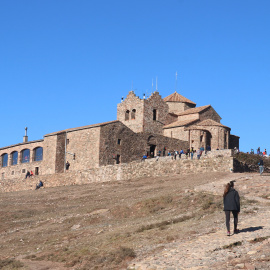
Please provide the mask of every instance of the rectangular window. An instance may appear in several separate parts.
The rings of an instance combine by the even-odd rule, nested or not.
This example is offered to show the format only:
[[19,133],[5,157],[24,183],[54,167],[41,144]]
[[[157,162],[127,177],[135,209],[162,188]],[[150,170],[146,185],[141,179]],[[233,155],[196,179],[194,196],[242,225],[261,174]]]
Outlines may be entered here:
[[22,169],[22,173],[25,173],[25,169]]
[[39,167],[35,167],[35,175],[39,175]]
[[153,111],[153,120],[156,121],[157,119],[157,110],[155,108]]
[[14,175],[14,171],[13,172],[12,170],[11,175]]
[[121,163],[120,159],[120,155],[117,155],[116,160],[116,164],[120,164]]
[[120,145],[121,145],[121,139],[118,139],[117,144]]

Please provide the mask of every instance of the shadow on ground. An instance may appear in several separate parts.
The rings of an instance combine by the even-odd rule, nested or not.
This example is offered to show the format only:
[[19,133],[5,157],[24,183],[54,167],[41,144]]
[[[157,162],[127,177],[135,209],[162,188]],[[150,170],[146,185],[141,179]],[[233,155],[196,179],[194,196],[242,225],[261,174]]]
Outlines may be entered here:
[[240,230],[240,233],[245,232],[252,232],[263,229],[263,226],[259,226],[255,227],[251,227]]

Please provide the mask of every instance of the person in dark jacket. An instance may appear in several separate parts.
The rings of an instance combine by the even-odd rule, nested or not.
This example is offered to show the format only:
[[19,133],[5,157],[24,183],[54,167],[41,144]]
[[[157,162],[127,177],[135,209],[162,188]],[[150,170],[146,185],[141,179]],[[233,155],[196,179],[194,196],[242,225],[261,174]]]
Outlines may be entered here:
[[259,166],[259,170],[261,176],[264,170],[264,166],[263,159],[261,158],[258,164]]
[[226,219],[227,235],[230,236],[230,212],[232,212],[234,219],[234,234],[239,233],[239,230],[237,229],[238,219],[238,215],[240,211],[240,199],[239,194],[234,188],[234,182],[236,181],[230,181],[225,187],[223,198],[224,206],[224,208]]

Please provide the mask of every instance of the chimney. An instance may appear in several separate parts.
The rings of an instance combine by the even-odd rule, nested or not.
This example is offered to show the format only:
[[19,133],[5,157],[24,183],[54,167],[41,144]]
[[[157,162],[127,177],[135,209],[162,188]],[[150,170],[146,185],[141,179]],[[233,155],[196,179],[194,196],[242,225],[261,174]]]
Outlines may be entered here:
[[27,129],[29,128],[25,127],[25,137],[24,135],[23,140],[24,144],[26,142],[28,142]]

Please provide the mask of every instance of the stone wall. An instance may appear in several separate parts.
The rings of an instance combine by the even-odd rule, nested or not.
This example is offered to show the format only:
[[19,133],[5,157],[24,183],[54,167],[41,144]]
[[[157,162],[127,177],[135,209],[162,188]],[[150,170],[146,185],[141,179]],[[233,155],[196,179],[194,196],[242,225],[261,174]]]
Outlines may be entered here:
[[210,108],[209,108],[200,114],[200,121],[206,120],[207,119],[211,119],[219,123],[220,123],[221,118],[217,113],[211,106]]
[[185,131],[185,127],[183,126],[179,126],[181,127],[168,128],[164,129],[164,134],[165,136],[174,138],[183,140],[188,142],[189,140],[189,130],[187,131]]
[[180,113],[191,108],[193,108],[197,105],[193,104],[191,104],[180,102],[171,102],[167,101],[166,103],[168,104],[169,108],[169,112],[174,113]]
[[187,121],[191,120],[189,121],[193,120],[196,121],[194,120],[199,120],[200,118],[200,117],[199,113],[195,113],[193,114],[179,115],[178,117],[178,121]]
[[[99,159],[100,151],[99,153],[100,136],[100,132],[101,126],[94,126],[92,127],[83,128],[67,132],[67,140],[66,149],[67,153],[66,155],[66,159],[70,164],[69,170],[74,171],[81,170],[94,167],[99,167]],[[63,159],[62,161],[64,165],[64,155],[62,157]]]
[[[159,94],[158,92],[154,92],[148,99],[141,99],[135,95],[131,90],[125,100],[121,103],[117,105],[117,120],[122,122],[134,132],[138,133],[141,132],[160,134],[164,133],[163,132],[162,128],[167,121],[168,111],[168,106]],[[154,114],[153,111],[156,110],[156,119],[153,119]]]
[[[166,122],[168,113],[168,106],[166,103],[159,94],[158,92],[154,92],[146,101],[145,104],[144,113],[143,132],[163,135],[163,127]],[[156,110],[156,119],[153,118],[154,115],[153,111]]]
[[141,160],[142,156],[148,153],[150,156],[150,145],[156,145],[154,155],[157,155],[160,150],[162,154],[165,147],[168,151],[179,150],[182,148],[188,148],[188,142],[168,137],[161,135],[149,133],[135,133],[121,122],[118,121],[111,124],[101,127],[100,136],[100,166],[109,165],[113,165],[117,162],[115,158],[118,154],[120,158],[120,163],[127,163],[132,161]]
[[234,149],[235,146],[238,150],[239,148],[239,141],[240,137],[239,136],[231,135],[230,133],[229,146],[230,149]]
[[217,155],[213,154],[214,157],[211,158],[210,154],[202,157],[200,160],[194,159],[180,159],[174,160],[170,157],[161,157],[158,161],[154,158],[143,161],[136,161],[129,163],[125,163],[118,165],[111,165],[87,170],[73,171],[68,171],[65,173],[61,173],[50,175],[45,175],[35,176],[32,178],[26,180],[22,178],[12,179],[8,181],[2,180],[0,182],[0,192],[5,192],[34,189],[36,184],[42,179],[45,188],[68,185],[78,185],[96,182],[114,181],[134,179],[145,177],[161,177],[159,176],[169,177],[169,175],[208,172],[232,172],[233,168],[233,157],[230,156],[229,152],[224,155]]
[[137,96],[135,94],[133,91],[130,91],[125,100],[121,103],[117,105],[117,120],[122,122],[133,131],[136,132],[143,132],[143,121],[144,109],[146,100],[145,99],[141,99]]

